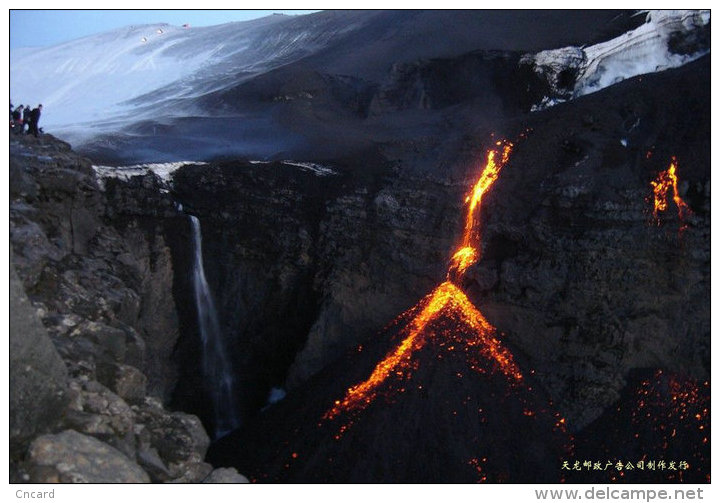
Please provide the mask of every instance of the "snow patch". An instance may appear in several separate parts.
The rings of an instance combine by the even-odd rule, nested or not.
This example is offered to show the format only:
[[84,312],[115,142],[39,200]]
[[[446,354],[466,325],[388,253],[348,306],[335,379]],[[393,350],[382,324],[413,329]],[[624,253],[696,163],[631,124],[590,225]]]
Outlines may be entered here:
[[542,51],[533,55],[526,55],[521,62],[534,65],[535,72],[549,84],[555,95],[550,97],[546,96],[540,103],[532,107],[532,111],[541,110],[562,102],[598,91],[632,77],[678,67],[695,60],[709,53],[710,49],[704,47],[690,53],[676,53],[671,50],[671,42],[675,39],[686,37],[706,26],[710,21],[710,11],[666,10],[664,11],[648,11],[645,24],[611,40],[583,48],[571,47]]
[[[309,171],[317,176],[324,176],[337,175],[338,173],[330,167],[315,163],[309,162],[304,162],[288,160],[281,161],[281,163],[285,165],[298,167],[306,171]],[[274,161],[249,160],[249,163],[254,164],[269,164]]]
[[319,164],[308,162],[301,162],[295,161],[285,160],[281,162],[286,165],[294,166],[299,167],[304,170],[311,172],[317,176],[322,176],[335,175],[338,173],[331,168]]
[[104,179],[109,178],[118,178],[126,181],[135,176],[143,176],[150,172],[156,174],[166,185],[170,184],[173,173],[178,169],[186,165],[205,165],[208,163],[195,161],[178,161],[180,162],[160,163],[151,163],[117,167],[97,165],[92,166],[98,178],[98,181],[102,189],[104,189]]

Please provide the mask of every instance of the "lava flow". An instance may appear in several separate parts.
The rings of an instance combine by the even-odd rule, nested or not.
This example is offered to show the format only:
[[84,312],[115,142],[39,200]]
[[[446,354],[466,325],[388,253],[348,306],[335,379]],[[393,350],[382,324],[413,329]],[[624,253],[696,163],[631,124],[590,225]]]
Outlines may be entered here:
[[679,195],[678,186],[678,178],[676,173],[677,167],[677,160],[673,155],[670,165],[667,170],[661,171],[658,175],[656,179],[651,182],[654,197],[653,216],[656,223],[660,225],[658,213],[666,211],[668,207],[668,192],[672,187],[673,193],[673,200],[677,208],[679,219],[681,223],[681,230],[683,230],[688,226],[685,222],[686,218],[692,213],[689,207]]
[[[453,348],[462,346],[467,355],[470,368],[478,372],[485,371],[476,358],[479,353],[513,383],[521,382],[523,377],[510,352],[496,337],[496,330],[472,303],[458,285],[465,271],[480,258],[479,210],[483,196],[497,179],[502,168],[507,164],[513,145],[507,141],[498,141],[495,149],[489,151],[481,175],[466,199],[468,207],[461,244],[451,258],[446,281],[442,283],[412,308],[401,315],[398,320],[410,319],[401,332],[403,341],[377,365],[367,380],[349,388],[343,400],[337,400],[332,408],[325,413],[324,419],[333,419],[342,413],[363,410],[374,400],[381,385],[390,379],[409,380],[417,364],[413,359],[413,354],[425,346],[432,338],[442,336],[447,338],[447,343]],[[448,320],[456,329],[449,331],[431,330],[428,325],[437,320]],[[454,333],[469,332],[477,335],[474,339],[455,340]],[[401,393],[405,388],[399,387]]]

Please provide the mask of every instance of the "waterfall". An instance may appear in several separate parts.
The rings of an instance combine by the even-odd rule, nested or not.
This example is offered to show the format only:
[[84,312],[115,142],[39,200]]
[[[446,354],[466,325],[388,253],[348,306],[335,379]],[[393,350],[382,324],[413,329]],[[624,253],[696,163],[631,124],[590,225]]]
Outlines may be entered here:
[[197,217],[190,215],[193,237],[194,257],[193,280],[199,328],[202,341],[202,366],[206,387],[209,392],[213,407],[215,428],[214,438],[218,438],[231,431],[239,425],[239,421],[234,394],[234,384],[232,369],[223,340],[216,308],[206,278],[203,264],[202,239],[200,223]]

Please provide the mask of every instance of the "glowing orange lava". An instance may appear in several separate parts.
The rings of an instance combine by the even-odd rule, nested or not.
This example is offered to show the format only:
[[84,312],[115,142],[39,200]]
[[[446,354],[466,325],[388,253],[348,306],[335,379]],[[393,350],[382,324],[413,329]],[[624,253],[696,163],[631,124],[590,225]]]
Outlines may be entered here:
[[451,278],[460,278],[470,266],[477,262],[478,258],[477,250],[471,246],[466,246],[461,248],[453,255],[447,276],[448,280]]
[[[459,288],[449,281],[445,281],[417,304],[422,309],[403,330],[405,336],[401,344],[377,365],[367,380],[349,389],[343,401],[336,401],[333,407],[325,415],[325,419],[332,419],[341,413],[365,408],[376,396],[378,387],[391,375],[397,378],[408,378],[411,374],[413,366],[411,361],[413,353],[423,347],[433,333],[425,329],[431,322],[442,317],[453,320],[461,330],[476,332],[477,338],[464,342],[467,346],[476,348],[482,356],[495,362],[495,366],[510,379],[517,382],[522,381],[523,377],[513,358],[512,353],[502,345],[495,335],[496,329],[492,326]],[[479,368],[477,364],[471,361],[471,367]]]
[[663,212],[667,210],[668,206],[668,193],[671,187],[673,191],[673,200],[677,208],[680,221],[684,224],[686,218],[692,213],[688,206],[680,196],[678,189],[678,180],[676,172],[677,168],[677,160],[673,155],[669,168],[659,173],[656,179],[651,182],[653,189],[654,200],[653,215],[656,222],[659,226],[658,212]]
[[502,148],[500,161],[496,159],[498,152],[492,149],[488,152],[485,166],[478,180],[466,200],[469,203],[463,237],[462,246],[467,247],[474,243],[479,244],[479,235],[476,230],[475,225],[478,216],[475,211],[481,204],[482,197],[498,178],[500,171],[505,165],[509,159],[513,144],[509,142],[498,141],[495,145]]
[[[332,408],[324,414],[324,419],[333,419],[343,412],[358,411],[368,406],[377,395],[379,387],[391,377],[395,379],[409,379],[416,364],[412,360],[413,355],[438,333],[428,329],[428,325],[435,320],[450,320],[455,328],[454,333],[439,332],[445,337],[463,347],[468,355],[470,367],[482,373],[480,364],[474,360],[476,353],[488,360],[512,382],[521,382],[523,377],[513,358],[512,353],[502,345],[496,337],[496,330],[485,318],[456,284],[468,268],[479,260],[480,235],[476,225],[479,220],[477,214],[483,196],[497,179],[502,168],[507,164],[512,147],[511,142],[497,141],[498,150],[490,150],[487,155],[485,166],[466,201],[468,208],[462,242],[450,261],[447,281],[443,282],[411,309],[402,315],[400,319],[412,316],[401,332],[404,338],[400,344],[377,365],[367,380],[349,388],[343,400],[337,400]],[[476,338],[454,341],[457,333],[476,333]],[[455,349],[454,344],[446,349]]]

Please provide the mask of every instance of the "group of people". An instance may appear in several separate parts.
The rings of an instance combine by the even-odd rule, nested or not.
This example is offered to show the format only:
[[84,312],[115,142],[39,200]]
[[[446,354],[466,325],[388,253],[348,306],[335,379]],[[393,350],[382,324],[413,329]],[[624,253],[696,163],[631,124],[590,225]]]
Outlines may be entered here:
[[33,134],[36,138],[41,131],[38,127],[38,125],[42,110],[42,104],[38,105],[38,107],[31,109],[30,105],[20,105],[15,108],[10,102],[10,124],[11,130],[17,134]]

